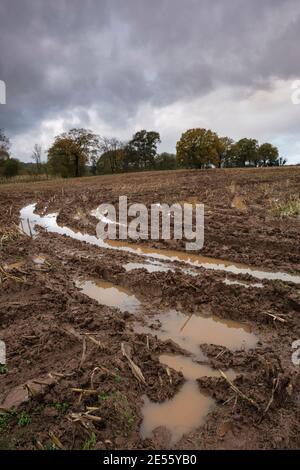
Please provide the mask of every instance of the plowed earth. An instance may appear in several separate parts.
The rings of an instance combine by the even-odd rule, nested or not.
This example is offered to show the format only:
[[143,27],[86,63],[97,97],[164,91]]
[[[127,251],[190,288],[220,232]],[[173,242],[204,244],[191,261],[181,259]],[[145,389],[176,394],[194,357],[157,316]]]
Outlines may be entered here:
[[[58,224],[95,235],[96,219],[89,213],[103,202],[117,204],[120,195],[128,195],[128,203],[205,203],[205,242],[202,255],[248,264],[259,269],[300,274],[300,220],[298,216],[280,217],[276,207],[300,195],[300,168],[157,172],[51,181],[32,184],[7,185],[0,187],[0,277],[0,339],[6,342],[7,367],[0,370],[0,448],[29,449],[55,448],[76,449],[88,448],[109,449],[139,448],[160,449],[172,447],[183,449],[237,449],[300,448],[300,394],[299,367],[292,363],[292,343],[300,338],[300,285],[280,281],[262,280],[263,287],[252,286],[257,280],[248,275],[238,275],[199,268],[193,277],[182,270],[182,263],[173,263],[173,271],[151,273],[144,269],[125,270],[124,264],[146,262],[136,254],[96,247],[40,228],[35,238],[18,232],[20,208],[37,202],[36,212],[41,215],[58,211]],[[135,323],[151,325],[151,317],[163,314],[173,308],[188,315],[213,315],[219,319],[234,320],[245,324],[259,339],[255,349],[234,351],[217,344],[198,344],[212,369],[235,370],[236,376],[232,384],[223,377],[200,377],[197,382],[199,391],[214,399],[215,404],[202,424],[172,444],[169,431],[162,427],[155,430],[151,438],[143,440],[140,434],[144,394],[153,402],[162,402],[175,396],[185,380],[182,374],[160,364],[160,354],[173,353],[189,356],[189,352],[181,349],[175,342],[158,340],[154,326],[150,335],[136,332]],[[138,313],[122,312],[117,308],[102,305],[80,292],[75,283],[78,278],[98,278],[129,289],[142,303]],[[184,251],[184,242],[149,241],[143,245]],[[137,378],[121,348],[122,343],[144,375],[144,381]],[[224,284],[224,278],[249,285]],[[36,256],[44,258],[44,262],[36,263]]]

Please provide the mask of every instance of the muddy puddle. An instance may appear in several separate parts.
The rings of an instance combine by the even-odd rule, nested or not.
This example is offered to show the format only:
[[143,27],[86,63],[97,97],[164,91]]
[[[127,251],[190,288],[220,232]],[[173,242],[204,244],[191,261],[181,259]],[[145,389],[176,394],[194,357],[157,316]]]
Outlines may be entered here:
[[[171,443],[175,443],[184,435],[197,428],[203,424],[206,417],[215,404],[214,400],[201,392],[196,381],[199,377],[219,377],[219,372],[210,368],[207,364],[196,362],[196,360],[206,361],[199,345],[206,343],[219,345],[234,350],[255,348],[258,340],[247,325],[230,320],[224,320],[211,315],[187,315],[174,309],[149,318],[147,326],[137,321],[134,326],[135,332],[158,336],[162,341],[170,339],[193,356],[163,354],[158,360],[167,367],[182,373],[186,381],[177,392],[173,398],[162,403],[151,402],[147,396],[143,397],[144,403],[142,410],[143,419],[140,431],[142,439],[151,437],[156,428],[162,427],[170,431]],[[111,248],[128,252],[146,257],[145,262],[128,263],[124,265],[126,271],[143,268],[150,272],[175,270],[170,263],[180,261],[191,266],[187,268],[180,268],[186,271],[201,267],[209,266],[209,269],[218,269],[237,273],[244,269],[252,270],[231,263],[200,256],[195,254],[165,250],[158,250],[122,242],[103,241],[92,235],[75,232],[71,228],[58,226],[56,219],[58,214],[51,214],[42,217],[34,213],[35,203],[21,210],[21,227],[28,235],[33,237],[37,235],[37,226],[43,227],[49,231],[63,235],[104,248]],[[142,305],[139,299],[124,287],[99,279],[77,279],[74,284],[82,293],[95,300],[100,304],[126,311],[136,313]],[[231,370],[227,372],[229,379],[234,379],[235,373]]]
[[[112,248],[130,252],[142,256],[146,256],[170,262],[181,262],[189,265],[195,268],[199,267],[212,270],[222,271],[238,275],[241,274],[248,274],[260,280],[277,280],[299,284],[300,284],[300,276],[282,272],[261,271],[254,267],[249,266],[245,264],[208,257],[193,253],[173,250],[149,248],[139,245],[136,242],[134,245],[128,242],[116,240],[106,240],[105,244]],[[179,269],[182,268],[175,266]]]
[[[206,364],[202,364],[194,361],[192,357],[182,356],[184,355],[166,354],[162,354],[159,359],[162,364],[170,368],[182,373],[182,374],[186,380],[195,380],[201,377],[219,377],[221,376],[218,370],[213,370],[210,366]],[[232,380],[236,377],[236,373],[232,370],[227,370],[226,374],[229,379]]]
[[231,280],[227,278],[222,282],[227,285],[236,285],[248,288],[262,288],[264,287],[262,283],[250,283],[248,284],[244,282],[233,280]]
[[40,226],[51,232],[60,234],[104,248],[114,249],[131,253],[137,255],[162,261],[176,262],[181,262],[194,267],[201,267],[207,269],[228,272],[235,274],[248,274],[258,279],[278,280],[300,284],[300,276],[281,272],[273,272],[265,270],[261,270],[241,263],[236,263],[220,259],[216,259],[189,252],[184,252],[172,250],[161,250],[152,248],[148,248],[137,244],[132,244],[124,241],[112,240],[103,241],[94,235],[84,234],[80,232],[76,232],[69,228],[57,225],[57,213],[40,216],[34,212],[37,204],[31,204],[20,210],[20,228],[31,237],[37,234],[36,226]]
[[[192,358],[180,355],[174,355],[164,354],[160,356],[160,362],[170,368],[182,373],[186,381],[175,396],[173,398],[162,403],[151,402],[147,396],[143,397],[144,403],[142,410],[143,420],[140,432],[143,439],[152,437],[153,433],[157,428],[162,427],[168,430],[171,438],[170,441],[173,445],[185,434],[190,432],[203,424],[208,413],[212,410],[215,405],[214,400],[200,391],[196,381],[199,377],[220,377],[221,375],[219,371],[213,369],[206,364],[201,364],[194,362]],[[230,380],[234,380],[236,373],[232,370],[227,370],[226,375]]]
[[253,334],[248,326],[232,320],[224,320],[213,316],[207,317],[193,314],[188,316],[181,312],[174,310],[151,317],[151,325],[145,325],[138,324],[135,325],[136,332],[155,335],[162,341],[172,340],[183,349],[194,355],[200,359],[205,359],[201,351],[199,345],[206,343],[223,346],[233,350],[237,350],[242,349],[247,350],[255,347],[259,339]]
[[128,290],[123,287],[114,284],[107,281],[96,279],[91,280],[76,280],[75,283],[76,287],[79,288],[82,293],[95,300],[100,304],[119,309],[124,312],[127,311],[131,313],[135,313],[139,309],[141,305],[140,301]]
[[129,272],[136,269],[144,269],[150,273],[157,272],[167,272],[169,271],[174,272],[173,268],[163,264],[164,263],[154,262],[152,264],[151,260],[147,260],[147,262],[145,263],[132,263],[134,262],[127,263],[123,265],[127,272]]
[[[162,340],[172,339],[177,345],[194,355],[190,357],[179,354],[163,354],[159,357],[160,363],[171,369],[181,372],[186,381],[173,398],[162,403],[151,402],[147,396],[143,396],[144,404],[141,411],[143,416],[140,432],[142,439],[151,438],[155,430],[161,427],[169,431],[171,444],[175,444],[184,435],[201,426],[209,413],[215,405],[215,401],[200,391],[196,379],[203,377],[220,377],[220,372],[211,368],[208,364],[196,362],[194,358],[206,360],[199,346],[204,343],[209,343],[221,345],[233,350],[254,348],[259,340],[246,325],[230,320],[222,320],[213,316],[207,317],[194,315],[187,316],[180,312],[174,310],[157,316],[152,321],[157,322],[157,327],[152,328],[148,326],[135,325],[137,332],[157,335]],[[226,372],[226,376],[233,381],[237,374],[231,369]]]
[[144,402],[142,409],[143,420],[141,425],[140,434],[143,439],[151,438],[154,430],[160,427],[164,427],[170,432],[171,438],[170,440],[172,444],[176,443],[183,435],[190,432],[203,424],[208,413],[214,404],[213,399],[200,393],[196,381],[188,381],[183,385],[179,391],[173,398],[162,403],[157,403],[151,402],[147,396],[143,396]]
[[[161,363],[169,368],[182,373],[186,381],[173,398],[160,403],[153,402],[146,396],[143,397],[143,406],[141,411],[143,419],[140,431],[141,437],[144,439],[152,437],[155,430],[162,427],[170,433],[170,443],[174,444],[182,438],[182,436],[203,425],[208,414],[212,410],[215,405],[215,401],[200,391],[196,379],[203,377],[221,377],[220,371],[213,369],[206,364],[200,364],[196,362],[190,357],[179,355],[162,354],[159,359]],[[236,373],[232,370],[227,370],[226,375],[230,380],[234,380]]]

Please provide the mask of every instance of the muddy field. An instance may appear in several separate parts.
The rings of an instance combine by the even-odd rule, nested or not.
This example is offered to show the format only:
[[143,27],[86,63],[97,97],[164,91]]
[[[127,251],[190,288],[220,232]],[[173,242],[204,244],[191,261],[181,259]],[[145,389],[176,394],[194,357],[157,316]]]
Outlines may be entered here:
[[[7,364],[0,366],[0,448],[5,449],[273,449],[300,448],[300,397],[299,367],[292,363],[292,343],[300,338],[300,218],[285,209],[300,198],[300,168],[157,172],[86,178],[0,186],[0,295],[0,339],[6,343]],[[196,255],[185,252],[184,241],[163,241],[107,244],[103,246],[87,242],[87,234],[94,236],[97,219],[90,213],[103,202],[117,204],[120,195],[128,195],[128,203],[205,203],[205,242],[203,250]]]

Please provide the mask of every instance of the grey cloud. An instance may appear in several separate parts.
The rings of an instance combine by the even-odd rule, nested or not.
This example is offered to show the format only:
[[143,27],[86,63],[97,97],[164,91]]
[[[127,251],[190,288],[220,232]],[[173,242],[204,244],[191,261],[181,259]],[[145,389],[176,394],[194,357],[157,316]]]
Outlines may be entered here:
[[58,117],[77,108],[82,109],[83,123],[88,125],[88,118],[84,110],[95,108],[103,121],[120,129],[123,120],[132,120],[142,103],[150,103],[157,108],[182,100],[196,98],[224,85],[246,87],[248,91],[270,86],[274,78],[289,79],[300,75],[297,53],[300,31],[300,5],[298,0],[226,0],[96,0],[61,0],[55,3],[44,0],[2,0],[0,6],[0,77],[7,83],[7,105],[0,107],[0,127],[5,127],[12,137],[38,127],[43,120]]

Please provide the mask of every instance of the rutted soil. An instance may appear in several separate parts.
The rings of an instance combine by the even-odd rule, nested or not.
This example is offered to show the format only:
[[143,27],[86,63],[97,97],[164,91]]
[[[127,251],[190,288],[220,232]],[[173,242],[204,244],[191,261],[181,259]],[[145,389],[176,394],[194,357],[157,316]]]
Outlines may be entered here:
[[[287,169],[164,172],[81,179],[76,181],[52,181],[28,185],[13,185],[0,188],[1,248],[0,339],[5,341],[7,350],[7,368],[0,376],[0,442],[2,448],[30,449],[35,448],[162,448],[171,447],[197,449],[242,448],[300,448],[299,367],[292,364],[292,342],[300,338],[300,300],[299,285],[280,281],[261,280],[262,287],[254,286],[258,281],[249,275],[237,275],[198,267],[191,276],[183,268],[183,264],[162,262],[163,267],[171,266],[171,270],[126,269],[127,264],[148,262],[136,254],[96,247],[40,228],[35,239],[18,233],[19,211],[25,205],[36,202],[39,215],[59,211],[58,223],[94,235],[96,221],[89,213],[103,202],[117,203],[119,195],[127,195],[130,203],[197,202],[205,204],[205,244],[201,254],[248,264],[257,268],[299,274],[300,262],[299,250],[300,226],[298,217],[280,218],[274,215],[273,207],[277,200],[285,201],[299,193],[300,169]],[[213,344],[199,344],[199,356],[193,359],[216,371],[211,376],[198,378],[196,382],[199,391],[212,406],[202,422],[175,441],[169,431],[161,426],[143,440],[143,407],[146,400],[156,403],[174,399],[188,383],[182,373],[160,362],[161,355],[191,357],[192,352],[171,340],[159,339],[165,316],[173,309],[189,319],[199,317],[240,323],[259,340],[253,349],[232,350],[216,340]],[[123,292],[130,292],[140,301],[141,309],[133,312],[102,304],[84,294],[78,287],[78,280],[100,279],[102,286],[120,286]],[[185,250],[182,242],[148,242],[152,247]],[[247,285],[226,284],[225,279]]]

